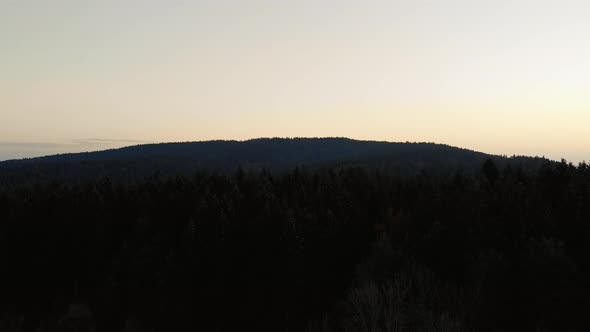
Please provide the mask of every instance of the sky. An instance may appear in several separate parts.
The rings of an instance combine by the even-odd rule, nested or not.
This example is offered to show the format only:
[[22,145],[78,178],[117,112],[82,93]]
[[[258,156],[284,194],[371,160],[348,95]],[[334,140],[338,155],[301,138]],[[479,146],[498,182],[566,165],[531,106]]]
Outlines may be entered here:
[[350,0],[200,0],[0,0],[0,160],[67,152],[89,151],[152,142],[186,141],[267,137],[346,137],[368,140],[438,142],[495,154],[543,156],[577,162],[590,159],[590,2],[586,0],[446,0],[442,1]]

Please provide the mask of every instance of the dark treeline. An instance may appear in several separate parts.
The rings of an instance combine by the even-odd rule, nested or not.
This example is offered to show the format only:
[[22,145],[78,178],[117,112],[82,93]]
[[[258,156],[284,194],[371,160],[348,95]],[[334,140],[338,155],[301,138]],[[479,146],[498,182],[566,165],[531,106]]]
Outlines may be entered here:
[[483,153],[441,144],[427,143],[361,141],[344,138],[262,138],[244,141],[216,141],[149,144],[95,152],[57,155],[38,158],[0,162],[0,185],[34,183],[58,181],[71,183],[91,181],[101,177],[107,177],[116,182],[129,182],[140,181],[158,171],[162,176],[191,175],[195,169],[208,170],[230,175],[240,167],[247,170],[282,172],[303,166],[314,169],[325,167],[360,167],[378,169],[389,173],[394,172],[401,175],[415,175],[424,170],[430,173],[449,173],[461,168],[468,172],[477,170],[485,158],[492,158],[499,165],[509,164],[522,166],[526,169],[536,169],[548,160],[544,158],[516,157],[509,158],[489,155]]
[[586,331],[590,321],[590,169],[586,164],[549,163],[532,173],[508,166],[500,167],[489,159],[474,173],[398,175],[360,168],[297,169],[282,173],[240,170],[229,175],[203,172],[181,177],[154,176],[136,183],[120,183],[107,178],[87,183],[43,183],[0,187],[0,244],[3,281],[0,285],[0,331],[439,331]]

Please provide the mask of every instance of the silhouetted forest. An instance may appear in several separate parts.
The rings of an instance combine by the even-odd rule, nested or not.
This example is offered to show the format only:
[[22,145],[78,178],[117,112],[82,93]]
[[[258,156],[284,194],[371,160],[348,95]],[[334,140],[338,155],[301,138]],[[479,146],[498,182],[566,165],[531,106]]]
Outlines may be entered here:
[[434,143],[398,143],[354,140],[343,138],[297,138],[293,139],[273,138],[264,138],[245,141],[219,141],[149,144],[96,152],[58,155],[38,158],[0,162],[0,184],[16,184],[58,181],[63,182],[81,182],[103,177],[108,177],[117,182],[127,182],[140,181],[156,172],[164,176],[184,175],[189,176],[197,169],[214,171],[227,174],[233,173],[240,167],[246,170],[268,170],[274,172],[289,171],[296,167],[318,168],[327,167],[360,167],[376,169],[397,174],[414,175],[424,171],[442,173],[451,173],[460,168],[467,172],[478,170],[484,159],[491,158],[501,167],[508,164],[532,171],[549,160],[543,158],[491,156],[483,153]]
[[547,162],[530,169],[494,158],[483,159],[473,166],[440,172],[425,167],[411,174],[395,168],[367,167],[364,161],[357,165],[329,163],[322,167],[296,167],[278,172],[242,166],[231,172],[202,169],[178,176],[156,173],[135,181],[117,181],[105,176],[83,181],[48,181],[6,182],[0,186],[0,246],[3,281],[0,285],[0,331],[482,331],[586,331],[590,325],[590,166]]

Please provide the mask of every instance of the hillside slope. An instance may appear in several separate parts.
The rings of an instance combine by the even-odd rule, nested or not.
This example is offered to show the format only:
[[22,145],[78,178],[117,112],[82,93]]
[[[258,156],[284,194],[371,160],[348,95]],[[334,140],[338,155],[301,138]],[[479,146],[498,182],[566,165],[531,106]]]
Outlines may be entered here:
[[537,158],[521,158],[512,160],[479,152],[434,143],[398,143],[354,140],[345,138],[264,138],[244,141],[214,141],[150,144],[96,152],[58,155],[29,159],[0,162],[0,182],[5,183],[19,183],[39,181],[64,180],[74,181],[107,176],[116,179],[124,180],[141,179],[157,173],[164,175],[188,175],[197,170],[211,170],[221,172],[233,172],[239,167],[249,170],[269,169],[274,171],[287,170],[297,167],[336,167],[353,166],[375,168],[407,174],[424,170],[433,171],[454,171],[458,169],[469,170],[478,169],[486,158],[493,158],[501,165],[509,162],[523,164],[526,168],[535,167],[547,160]]

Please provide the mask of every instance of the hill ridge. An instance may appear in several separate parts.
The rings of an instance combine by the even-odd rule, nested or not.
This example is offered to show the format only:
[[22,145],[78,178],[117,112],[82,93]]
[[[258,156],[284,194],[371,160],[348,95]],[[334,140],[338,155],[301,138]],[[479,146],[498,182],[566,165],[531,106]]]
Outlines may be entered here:
[[0,182],[7,183],[69,179],[92,179],[106,176],[121,179],[141,179],[156,173],[167,175],[189,175],[197,170],[207,170],[228,173],[240,168],[251,170],[259,170],[266,169],[278,171],[291,169],[295,167],[364,167],[402,174],[415,174],[425,170],[432,172],[451,172],[459,169],[468,170],[478,170],[485,159],[491,158],[501,166],[508,163],[521,163],[536,167],[547,159],[540,158],[522,157],[514,159],[439,143],[425,142],[396,142],[361,140],[340,137],[310,138],[283,138],[276,137],[242,140],[220,140],[142,144],[113,149],[91,152],[60,154],[34,158],[0,162]]

